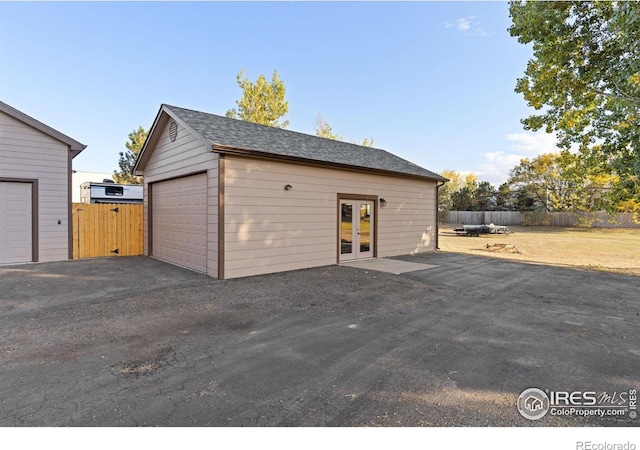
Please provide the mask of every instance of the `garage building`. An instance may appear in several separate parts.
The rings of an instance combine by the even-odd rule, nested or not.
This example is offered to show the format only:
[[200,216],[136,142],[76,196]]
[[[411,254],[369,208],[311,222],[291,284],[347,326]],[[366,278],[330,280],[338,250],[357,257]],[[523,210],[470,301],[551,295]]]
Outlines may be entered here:
[[363,258],[375,258],[434,251],[437,247],[437,186],[447,179],[385,151],[162,104],[136,164],[136,175],[144,176],[145,238],[145,254],[223,279],[328,265]]
[[32,262],[42,262],[72,259],[71,189],[72,159],[80,153],[86,146],[0,101],[0,264]]

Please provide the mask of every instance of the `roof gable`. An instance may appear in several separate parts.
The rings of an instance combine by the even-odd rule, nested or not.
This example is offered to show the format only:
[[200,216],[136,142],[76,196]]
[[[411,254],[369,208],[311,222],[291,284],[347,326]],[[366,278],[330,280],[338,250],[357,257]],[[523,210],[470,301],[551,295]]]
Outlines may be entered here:
[[[222,153],[229,153],[249,155],[278,159],[287,159],[314,164],[326,164],[356,169],[370,170],[442,181],[447,181],[443,177],[384,150],[323,138],[306,134],[258,124],[163,104],[153,126],[160,120],[163,111],[178,120],[209,143],[214,151]],[[143,155],[147,145],[145,145],[136,166],[144,167],[144,161],[148,160],[148,155]]]
[[72,157],[76,156],[87,147],[87,146],[52,128],[5,103],[0,100],[0,111],[16,119],[61,142],[69,146],[72,153]]

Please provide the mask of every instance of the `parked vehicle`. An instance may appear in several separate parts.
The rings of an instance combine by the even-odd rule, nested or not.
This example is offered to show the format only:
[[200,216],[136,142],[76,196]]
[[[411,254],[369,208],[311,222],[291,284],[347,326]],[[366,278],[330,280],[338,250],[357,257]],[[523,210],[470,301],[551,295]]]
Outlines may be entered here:
[[103,180],[103,183],[89,182],[85,182],[81,184],[81,203],[118,203],[139,204],[143,204],[143,189],[142,185],[135,185],[117,184],[109,180]]
[[475,236],[477,237],[481,234],[510,234],[511,230],[506,226],[497,226],[492,223],[491,224],[475,225],[465,225],[461,228],[455,228],[454,231],[457,235],[462,236]]

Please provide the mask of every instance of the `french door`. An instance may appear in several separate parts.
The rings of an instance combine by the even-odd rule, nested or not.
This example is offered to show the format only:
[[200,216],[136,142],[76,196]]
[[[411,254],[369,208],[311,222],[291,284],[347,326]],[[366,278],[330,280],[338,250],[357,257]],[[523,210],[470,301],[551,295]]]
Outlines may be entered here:
[[365,258],[372,258],[374,255],[374,202],[367,200],[340,200],[339,223],[339,236],[340,240],[339,259],[340,262]]

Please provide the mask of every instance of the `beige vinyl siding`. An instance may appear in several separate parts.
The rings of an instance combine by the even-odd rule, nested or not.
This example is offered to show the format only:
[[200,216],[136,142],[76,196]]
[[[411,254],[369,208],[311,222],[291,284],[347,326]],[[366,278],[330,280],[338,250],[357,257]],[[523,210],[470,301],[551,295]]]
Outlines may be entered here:
[[[169,135],[169,130],[172,120],[170,119],[162,130],[155,148],[146,149],[150,152],[150,157],[144,168],[144,233],[145,255],[149,255],[149,241],[148,236],[149,214],[148,205],[150,200],[153,209],[153,198],[149,199],[149,184],[165,180],[206,172],[208,177],[207,186],[208,201],[207,206],[207,274],[217,278],[218,260],[218,184],[219,156],[211,151],[211,147],[195,135],[178,123],[178,131],[176,140],[172,142]],[[153,197],[153,186],[151,186],[151,197]]]
[[[225,158],[225,278],[230,278],[333,264],[337,262],[338,193],[383,197],[387,202],[385,207],[375,206],[378,210],[378,258],[435,250],[436,204],[436,183],[431,181],[372,174],[231,156]],[[283,190],[286,184],[293,185],[293,190]]]
[[41,262],[69,259],[69,200],[68,196],[69,146],[39,131],[0,111],[0,178],[38,179],[38,204],[39,208],[38,237],[39,246],[38,255]]
[[169,135],[169,130],[171,121],[170,119],[161,133],[155,148],[146,150],[152,152],[144,170],[144,182],[153,182],[187,175],[213,168],[212,163],[217,157],[205,143],[195,135],[181,125],[178,125],[178,131],[176,140],[172,142]]

